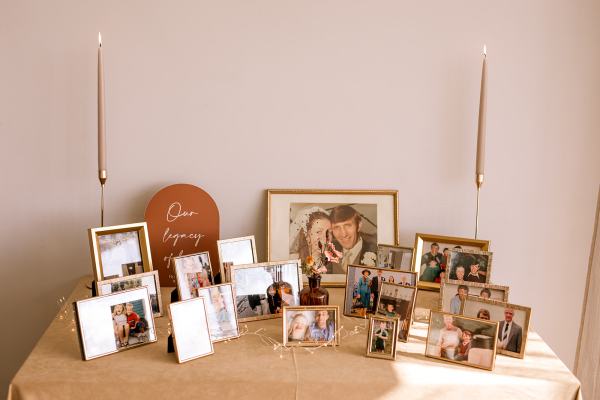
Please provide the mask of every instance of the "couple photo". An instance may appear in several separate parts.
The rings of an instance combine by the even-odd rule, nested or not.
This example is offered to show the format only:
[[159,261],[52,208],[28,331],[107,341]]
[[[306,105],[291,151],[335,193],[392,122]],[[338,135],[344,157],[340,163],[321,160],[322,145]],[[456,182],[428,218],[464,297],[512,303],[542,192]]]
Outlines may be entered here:
[[307,256],[312,256],[317,263],[322,263],[324,251],[330,252],[335,258],[339,258],[339,262],[333,262],[323,266],[326,270],[325,274],[345,274],[348,265],[354,264],[372,266],[377,265],[377,204],[317,204],[291,203],[290,208],[290,245],[289,250],[291,258],[298,258],[305,260]]

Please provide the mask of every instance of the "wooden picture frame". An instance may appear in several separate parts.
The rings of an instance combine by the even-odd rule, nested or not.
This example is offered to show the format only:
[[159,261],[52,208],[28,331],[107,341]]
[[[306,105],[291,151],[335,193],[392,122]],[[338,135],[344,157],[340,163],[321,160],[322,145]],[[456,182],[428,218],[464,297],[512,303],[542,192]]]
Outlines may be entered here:
[[[297,258],[304,259],[310,254],[318,261],[319,242],[328,247],[329,243],[341,254],[345,246],[354,249],[356,254],[352,260],[341,260],[328,264],[328,272],[322,275],[322,285],[328,287],[343,287],[345,270],[349,264],[362,264],[375,266],[377,262],[377,242],[398,245],[398,192],[394,190],[346,190],[268,189],[267,194],[267,255],[269,260],[277,260]],[[346,223],[347,228],[341,228]]]
[[[413,317],[417,293],[418,291],[417,286],[408,286],[383,281],[379,292],[375,316],[398,319],[397,336],[397,340],[403,342],[408,342],[408,338],[412,324]],[[404,315],[404,318],[400,318],[396,312],[399,300],[409,302]],[[390,311],[389,307],[393,298],[394,309]]]
[[[283,314],[282,322],[283,332],[283,343],[285,347],[301,346],[315,347],[328,346],[336,346],[341,344],[339,317],[339,306],[326,305],[320,306],[303,306],[283,307]],[[329,337],[321,340],[311,339],[311,328],[313,323],[316,324],[317,314],[327,311],[328,315],[326,330]],[[302,331],[304,339],[294,339],[290,337],[298,333],[291,332],[299,326],[298,330]],[[333,312],[333,319],[331,315]]]
[[[370,317],[368,330],[366,352],[366,357],[394,360],[396,359],[396,349],[398,332],[399,320],[392,318],[388,318],[381,316],[375,315]],[[386,339],[381,338],[381,331],[384,330],[381,324],[385,324],[385,331],[391,329],[393,334],[386,333],[387,336],[391,338],[389,345],[391,347],[389,355],[385,350],[385,345]],[[376,351],[382,348],[383,352]]]
[[179,298],[181,301],[193,298],[198,297],[196,292],[201,288],[211,286],[215,283],[212,274],[212,268],[209,251],[187,255],[184,255],[171,258],[171,265],[174,272]]
[[[224,283],[199,289],[199,297],[205,298],[205,307],[207,316],[209,317],[209,328],[212,343],[235,339],[240,337],[240,332],[236,309],[236,305],[233,285],[230,283]],[[229,320],[233,319],[234,327],[233,332],[226,334],[220,334],[224,331],[221,317],[210,318],[213,313],[216,315],[220,312],[212,309],[216,303],[223,301],[223,308],[226,312]],[[221,297],[220,299],[214,296],[216,290]]]
[[440,273],[442,269],[441,265],[439,267],[439,271],[431,273],[427,272],[427,276],[424,276],[425,268],[422,267],[422,263],[428,261],[423,257],[432,252],[431,251],[432,244],[437,244],[439,257],[436,258],[439,264],[443,264],[445,269],[445,261],[443,255],[445,249],[453,248],[457,246],[464,247],[474,250],[478,250],[489,251],[490,241],[430,234],[416,233],[415,239],[412,270],[417,273],[419,282],[417,287],[420,289],[438,291],[440,287],[440,282],[445,278],[440,278]]
[[169,304],[169,316],[171,324],[173,342],[178,363],[183,363],[210,355],[214,353],[213,345],[210,334],[204,298],[198,297]]
[[486,288],[489,292],[490,298],[500,301],[507,302],[509,298],[509,286],[481,283],[445,279],[440,286],[440,292],[438,310],[447,313],[460,314],[460,309],[462,306],[462,300],[460,306],[454,310],[459,312],[452,312],[449,302],[446,298],[447,295],[455,296],[457,294],[459,286],[465,286],[469,289],[467,295],[470,297],[481,297],[482,293]]
[[[161,317],[163,314],[163,309],[158,270],[153,271],[135,275],[101,281],[95,281],[96,288],[96,292],[98,296],[106,295],[138,287],[143,286],[148,288],[150,303],[153,310],[154,317]],[[155,296],[156,307],[154,306],[153,295]]]
[[[514,351],[501,348],[501,345],[498,346],[498,354],[502,354],[508,356],[522,359],[524,357],[531,315],[531,308],[524,306],[499,301],[476,298],[467,298],[463,303],[461,310],[461,315],[468,317],[482,319],[478,312],[483,310],[487,311],[489,320],[498,322],[498,339],[500,342],[505,322],[503,314],[506,309],[513,309],[513,315],[512,319],[513,323],[508,334],[507,340],[516,346],[518,342],[519,351]],[[520,329],[515,332],[515,326]],[[522,315],[517,317],[517,312]],[[514,338],[517,334],[519,338]],[[513,337],[516,341],[512,341]]]
[[[231,270],[231,282],[234,286],[236,309],[239,322],[244,322],[275,318],[280,318],[284,305],[293,306],[300,305],[299,293],[302,288],[300,269],[300,260],[287,260],[283,261],[259,263],[246,265],[232,265]],[[280,300],[276,300],[270,291],[280,291]],[[282,301],[278,305],[277,301]]]
[[[229,265],[244,265],[257,263],[258,261],[256,249],[255,236],[251,235],[252,236],[247,236],[221,240],[217,240],[217,246],[219,258],[219,264],[221,280],[222,283],[229,282],[230,280],[228,268],[225,268],[225,262]],[[244,243],[250,246],[249,252],[247,248],[241,255],[238,249],[233,248],[236,245],[241,246]]]
[[[95,280],[98,281],[133,275],[137,273],[149,272],[153,270],[153,267],[148,235],[148,230],[146,222],[137,223],[104,227],[92,228],[88,229],[88,236]],[[119,254],[109,256],[107,253],[112,251],[117,245],[125,249]],[[135,264],[133,266],[134,270],[124,274],[123,272],[130,264]],[[111,263],[103,262],[103,258]],[[141,262],[141,269],[138,267]],[[108,255],[103,257],[103,253]],[[117,259],[121,257],[121,262]],[[121,269],[118,267],[120,262]]]
[[[488,321],[435,311],[431,312],[426,343],[425,356],[432,358],[463,365],[492,371],[494,367],[497,348],[498,327],[498,323]],[[459,337],[459,345],[461,345],[463,340],[462,332],[468,330],[471,334],[471,345],[466,351],[466,353],[461,353],[460,347],[443,346],[445,342],[456,343],[456,338],[450,340],[452,334],[446,335],[443,330],[449,331],[445,324],[447,320],[451,322],[451,326],[454,326],[455,335]]]

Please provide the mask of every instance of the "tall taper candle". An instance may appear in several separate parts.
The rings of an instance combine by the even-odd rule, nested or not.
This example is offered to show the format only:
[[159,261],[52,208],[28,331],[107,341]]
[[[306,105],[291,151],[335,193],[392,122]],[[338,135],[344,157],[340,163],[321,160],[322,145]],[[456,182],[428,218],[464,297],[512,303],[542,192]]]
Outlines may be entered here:
[[98,38],[99,39],[98,56],[98,162],[99,178],[102,185],[104,184],[107,178],[106,165],[106,146],[104,100],[104,74],[103,70],[102,45],[102,40],[100,32]]
[[485,153],[486,125],[487,94],[487,64],[486,62],[487,50],[484,44],[483,53],[483,59],[481,81],[478,128],[477,148],[476,169],[476,182],[479,188],[483,182],[484,173]]

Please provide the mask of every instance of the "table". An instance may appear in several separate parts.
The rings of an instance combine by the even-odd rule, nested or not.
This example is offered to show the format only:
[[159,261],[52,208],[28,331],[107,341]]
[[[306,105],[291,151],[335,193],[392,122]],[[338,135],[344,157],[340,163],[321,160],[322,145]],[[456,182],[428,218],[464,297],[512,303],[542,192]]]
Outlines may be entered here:
[[[280,319],[242,323],[239,327],[246,332],[241,338],[226,342],[216,343],[213,355],[178,365],[174,353],[167,354],[168,317],[156,318],[158,342],[116,354],[85,362],[81,360],[77,336],[70,307],[66,307],[52,322],[12,381],[9,390],[9,399],[72,398],[182,399],[238,398],[285,399],[328,398],[338,400],[363,399],[466,399],[470,398],[501,399],[581,399],[580,383],[535,331],[530,332],[524,360],[498,355],[495,370],[491,372],[426,358],[424,354],[427,324],[414,322],[409,343],[398,343],[397,361],[365,358],[367,322],[361,319],[342,317],[342,344],[337,348],[282,348],[270,340],[281,342],[282,328]],[[91,296],[86,286],[92,277],[83,277],[69,298],[68,303]],[[344,289],[329,289],[332,304],[342,305]],[[162,288],[165,306],[169,302],[171,288]]]

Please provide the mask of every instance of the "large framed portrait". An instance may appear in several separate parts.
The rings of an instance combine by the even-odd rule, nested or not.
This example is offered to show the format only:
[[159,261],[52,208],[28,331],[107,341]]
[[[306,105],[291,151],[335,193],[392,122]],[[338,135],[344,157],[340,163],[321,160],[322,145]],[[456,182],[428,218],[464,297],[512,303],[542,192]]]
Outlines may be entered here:
[[457,249],[477,250],[488,251],[490,242],[486,240],[482,240],[427,234],[417,233],[415,237],[414,253],[413,258],[413,271],[417,272],[419,278],[418,289],[439,290],[440,284],[446,278],[447,272],[447,265],[451,250]]
[[453,249],[448,252],[446,274],[448,279],[470,282],[481,283],[489,283],[491,279],[491,273],[493,253],[484,251],[465,249]]
[[499,301],[476,298],[468,298],[463,302],[462,313],[465,316],[490,321],[497,321],[499,324],[497,340],[497,350],[499,354],[520,358],[524,357],[525,350],[531,313],[531,308]]
[[[327,271],[322,274],[322,285],[327,286],[343,286],[347,266],[353,264],[377,266],[377,243],[398,244],[398,192],[390,190],[311,190],[290,189],[286,190],[268,190],[267,249],[269,260],[298,259],[304,260],[310,255],[317,264],[326,264]],[[333,261],[329,263],[323,262],[325,253]]]
[[285,306],[283,309],[283,342],[285,346],[335,346],[340,344],[339,325],[339,306],[309,306],[291,307]]
[[472,318],[432,311],[428,331],[425,355],[428,357],[488,370],[493,370],[495,361],[498,330],[498,323]]
[[149,244],[147,224],[144,222],[138,223],[108,227],[92,228],[88,230],[89,240],[95,280],[98,281],[134,275],[153,270],[152,261]]
[[468,298],[476,298],[489,299],[506,302],[508,301],[509,291],[509,286],[480,283],[445,279],[442,283],[440,288],[439,305],[439,310],[448,313],[459,314],[464,300]]
[[152,309],[150,305],[147,287],[140,287],[135,289],[121,291],[111,294],[78,301],[74,303],[75,317],[83,360],[89,360],[157,341]]
[[212,342],[216,342],[238,338],[240,335],[238,326],[233,287],[232,283],[225,283],[204,288],[200,288],[198,292],[199,296],[205,299],[206,311],[209,325],[210,335]]
[[246,265],[235,265],[231,267],[231,281],[235,289],[235,295],[236,309],[239,322],[243,322],[281,317],[284,306],[300,306],[299,292],[301,289],[300,260],[286,260],[288,261],[270,262]]
[[222,282],[230,282],[229,271],[229,267],[232,265],[242,265],[253,264],[258,262],[256,250],[255,237],[253,236],[240,237],[231,239],[219,240],[217,241],[217,245],[219,257],[220,274]]
[[416,286],[416,273],[409,271],[402,271],[355,265],[349,265],[347,270],[344,306],[344,310],[343,314],[347,316],[366,318],[370,315],[376,313],[377,303],[383,282],[395,283],[405,286]]
[[381,316],[371,316],[369,322],[366,357],[369,357],[396,360],[396,341],[395,339],[397,335],[399,320],[392,318],[388,318]]
[[139,287],[146,287],[148,290],[150,303],[154,317],[158,317],[162,316],[163,312],[158,271],[152,271],[146,273],[101,281],[96,281],[96,292],[100,295],[106,295],[117,292],[132,289]]
[[171,260],[175,273],[178,291],[180,300],[187,300],[193,298],[199,297],[198,292],[200,288],[211,286],[213,283],[212,270],[209,253],[208,251],[189,255],[174,257]]
[[376,315],[397,319],[399,322],[397,329],[398,333],[398,341],[407,342],[410,329],[417,291],[416,286],[406,286],[384,281],[381,286],[376,309]]
[[169,304],[169,312],[171,323],[174,347],[178,362],[182,363],[213,354],[214,350],[210,335],[208,319],[206,311],[204,298],[200,297]]
[[382,268],[388,268],[406,271],[412,271],[412,264],[413,248],[407,247],[378,244],[378,260],[377,267]]

